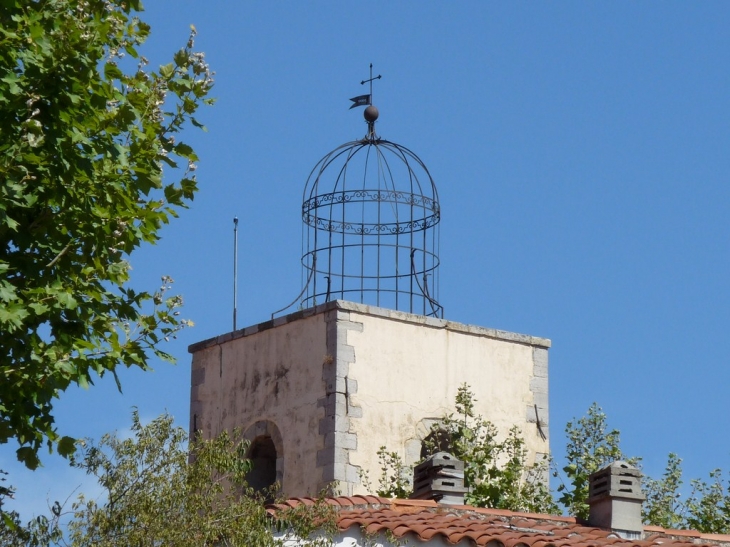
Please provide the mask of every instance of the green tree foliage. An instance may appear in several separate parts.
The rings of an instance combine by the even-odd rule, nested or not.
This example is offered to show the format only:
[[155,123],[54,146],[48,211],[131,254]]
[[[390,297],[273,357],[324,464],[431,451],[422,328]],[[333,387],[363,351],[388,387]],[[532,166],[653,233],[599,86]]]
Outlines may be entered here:
[[653,479],[645,475],[642,481],[642,488],[647,498],[642,509],[642,518],[645,523],[668,528],[680,528],[685,525],[684,512],[685,510],[680,491],[682,480],[681,460],[676,454],[670,453],[665,471],[660,479]]
[[709,482],[699,479],[695,479],[691,481],[693,489],[685,504],[685,517],[684,521],[685,527],[698,530],[707,533],[715,533],[726,534],[730,533],[730,488],[720,469],[715,469],[710,473]]
[[187,432],[173,425],[172,417],[164,415],[143,426],[135,411],[129,439],[112,434],[105,435],[99,443],[87,443],[72,460],[72,464],[96,478],[103,494],[92,497],[81,496],[73,503],[65,537],[61,538],[59,520],[63,515],[60,505],[51,519],[45,519],[43,528],[35,521],[17,531],[5,527],[5,545],[47,545],[49,539],[74,547],[132,545],[139,547],[164,545],[187,546],[230,546],[267,547],[283,544],[272,535],[273,530],[287,531],[307,541],[306,545],[325,545],[336,528],[332,507],[323,502],[281,513],[274,519],[267,512],[263,502],[269,493],[257,493],[247,485],[245,478],[252,466],[246,455],[249,445],[235,434],[224,433],[211,441],[199,437],[188,443]]
[[[450,453],[465,463],[465,485],[468,489],[465,499],[466,503],[479,507],[489,507],[543,513],[557,512],[557,508],[551,496],[547,482],[547,462],[528,463],[524,440],[519,429],[515,427],[511,428],[506,437],[501,436],[493,424],[475,413],[474,406],[476,399],[468,384],[462,384],[458,390],[455,401],[456,412],[445,416],[433,429],[431,438],[437,440],[445,433]],[[430,448],[432,453],[440,449],[438,441]]]
[[[711,472],[709,482],[697,479],[691,480],[692,490],[688,497],[682,495],[682,461],[676,454],[670,453],[664,473],[658,480],[645,475],[642,480],[642,489],[646,497],[642,510],[643,523],[671,529],[692,529],[706,533],[730,533],[730,491],[720,468]],[[566,433],[568,441],[566,453],[567,464],[563,469],[568,479],[570,488],[563,483],[558,486],[558,492],[563,492],[559,500],[569,514],[584,519],[588,518],[588,478],[590,474],[601,469],[615,460],[625,460],[634,465],[640,464],[639,458],[627,458],[621,450],[618,430],[608,428],[606,416],[598,405],[594,403],[583,418],[566,424]]]
[[567,465],[562,468],[569,483],[561,482],[556,491],[561,494],[559,500],[569,514],[587,520],[589,508],[587,504],[588,494],[588,479],[589,475],[618,460],[625,460],[635,466],[638,462],[638,458],[627,458],[620,449],[620,434],[618,430],[608,430],[606,415],[597,404],[593,403],[585,416],[576,421],[568,422],[565,430],[567,439],[566,454]]
[[[455,401],[456,412],[446,415],[434,425],[426,443],[427,453],[432,454],[442,450],[448,451],[465,464],[465,485],[468,489],[464,502],[476,506],[544,513],[558,512],[547,485],[547,462],[528,463],[524,440],[518,428],[511,428],[506,437],[501,436],[494,425],[474,412],[475,397],[469,386],[464,383],[458,390]],[[378,495],[389,497],[408,497],[412,491],[413,468],[404,465],[400,456],[381,447],[378,453],[381,465]]]
[[681,490],[683,482],[682,476],[681,459],[675,454],[669,454],[667,465],[661,479],[655,480],[645,476],[643,487],[647,499],[644,505],[643,518],[645,523],[669,528],[692,529],[705,533],[730,534],[730,488],[720,469],[713,470],[709,475],[709,481],[694,479],[690,481],[692,488],[689,496],[683,496]]
[[[167,294],[171,280],[165,277],[160,291],[138,292],[129,287],[130,273],[129,255],[142,244],[156,242],[160,228],[192,199],[197,188],[194,174],[197,158],[192,148],[175,137],[188,123],[203,127],[192,117],[206,98],[213,80],[202,53],[193,52],[193,36],[173,57],[172,62],[155,71],[146,69],[147,60],[137,52],[151,30],[133,12],[142,9],[139,0],[3,0],[0,19],[0,444],[15,438],[19,444],[18,458],[31,468],[38,466],[38,451],[44,443],[67,456],[74,450],[73,439],[58,435],[52,412],[54,400],[72,384],[87,386],[95,375],[114,374],[117,366],[147,368],[151,355],[171,360],[157,345],[187,323],[177,317],[181,299]],[[163,165],[174,168],[181,164],[175,180],[163,182]]]
[[60,517],[60,504],[53,504],[51,518],[44,515],[39,516],[33,519],[24,526],[17,512],[13,511],[3,511],[2,506],[4,502],[3,498],[8,494],[12,495],[12,488],[7,493],[0,493],[0,538],[0,545],[7,547],[45,547],[51,545],[58,545],[62,539],[62,532],[58,524],[58,517]]
[[[413,468],[405,464],[400,456],[397,452],[388,452],[385,446],[381,446],[377,453],[381,470],[381,474],[379,478],[379,489],[376,490],[376,495],[384,497],[406,499],[412,494],[413,490],[412,484],[413,476]],[[361,479],[368,490],[371,490],[369,479],[366,475],[361,477]]]
[[[466,503],[477,506],[546,513],[559,513],[558,508],[544,478],[548,461],[529,466],[526,460],[524,441],[516,428],[511,429],[506,438],[502,438],[494,425],[474,413],[474,396],[467,384],[459,388],[455,403],[456,412],[446,416],[436,424],[427,440],[429,454],[446,449],[465,463],[465,483],[469,490],[465,497]],[[696,479],[691,481],[692,491],[689,496],[682,496],[682,460],[675,454],[669,454],[665,471],[659,480],[644,476],[641,487],[647,497],[642,510],[643,523],[671,529],[692,529],[707,533],[730,533],[730,485],[718,468],[710,473],[709,481]],[[566,426],[566,464],[563,468],[565,479],[556,469],[553,474],[561,480],[557,488],[558,500],[567,514],[587,521],[589,509],[587,504],[589,475],[620,459],[635,465],[640,465],[640,458],[627,458],[621,449],[619,431],[608,427],[607,416],[595,402],[582,418],[569,422]],[[413,468],[405,464],[399,454],[382,447],[377,454],[382,468],[376,493],[381,496],[407,498],[412,492]],[[367,477],[362,477],[366,487],[371,488]]]

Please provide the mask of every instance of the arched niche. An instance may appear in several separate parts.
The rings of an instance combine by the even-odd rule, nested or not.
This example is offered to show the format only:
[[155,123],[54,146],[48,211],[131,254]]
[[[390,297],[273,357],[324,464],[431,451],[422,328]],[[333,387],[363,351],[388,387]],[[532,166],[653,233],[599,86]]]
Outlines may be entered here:
[[282,437],[279,429],[274,422],[267,420],[259,420],[247,428],[243,436],[251,443],[247,455],[253,465],[247,476],[247,483],[257,491],[262,492],[278,483],[281,488],[283,484],[284,456]]
[[405,454],[404,463],[410,466],[414,466],[435,452],[441,451],[452,452],[449,435],[441,428],[442,420],[439,418],[426,417],[416,423],[412,436],[405,441]]
[[445,452],[452,453],[452,448],[451,437],[449,433],[442,428],[433,428],[421,441],[420,459],[423,460],[438,452]]

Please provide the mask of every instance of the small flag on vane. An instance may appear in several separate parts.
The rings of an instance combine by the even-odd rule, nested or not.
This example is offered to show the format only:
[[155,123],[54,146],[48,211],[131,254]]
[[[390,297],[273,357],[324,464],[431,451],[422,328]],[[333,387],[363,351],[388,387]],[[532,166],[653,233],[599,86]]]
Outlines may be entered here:
[[365,94],[367,95],[362,95],[349,99],[354,103],[350,107],[350,109],[361,106],[369,105],[371,94]]

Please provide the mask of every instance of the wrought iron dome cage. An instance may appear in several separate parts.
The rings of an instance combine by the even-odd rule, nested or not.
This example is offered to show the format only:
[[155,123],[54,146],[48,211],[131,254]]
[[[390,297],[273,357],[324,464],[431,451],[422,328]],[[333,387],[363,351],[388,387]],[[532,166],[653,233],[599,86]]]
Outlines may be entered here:
[[439,236],[440,208],[436,186],[425,164],[415,153],[403,146],[376,136],[374,127],[379,111],[371,105],[364,110],[369,132],[363,139],[345,143],[325,155],[311,171],[304,190],[302,208],[303,228],[302,257],[304,290],[301,296],[301,306],[305,308],[335,299],[347,300],[430,316],[443,317],[443,309],[438,300]]

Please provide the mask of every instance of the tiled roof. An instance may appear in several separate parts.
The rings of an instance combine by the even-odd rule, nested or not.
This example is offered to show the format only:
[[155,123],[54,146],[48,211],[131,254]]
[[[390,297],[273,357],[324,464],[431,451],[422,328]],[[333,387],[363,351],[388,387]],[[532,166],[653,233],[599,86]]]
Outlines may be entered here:
[[[689,530],[669,530],[653,526],[645,526],[644,539],[636,540],[623,539],[610,531],[581,524],[571,517],[513,512],[505,510],[446,505],[440,505],[433,501],[387,499],[374,496],[328,497],[326,502],[336,508],[339,529],[344,532],[352,527],[362,528],[369,534],[391,531],[397,538],[404,538],[410,534],[424,541],[440,535],[447,543],[454,544],[466,540],[465,545],[475,545],[481,547],[654,547],[685,547],[701,545],[719,545],[730,546],[730,535],[703,534]],[[268,508],[271,513],[303,504],[314,504],[313,498],[295,498]]]

